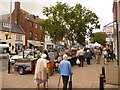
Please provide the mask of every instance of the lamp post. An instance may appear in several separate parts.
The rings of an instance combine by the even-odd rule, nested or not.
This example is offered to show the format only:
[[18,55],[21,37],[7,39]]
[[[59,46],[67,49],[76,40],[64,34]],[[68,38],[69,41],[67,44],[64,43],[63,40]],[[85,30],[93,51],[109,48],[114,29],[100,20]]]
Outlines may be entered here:
[[9,33],[10,32],[5,32],[4,34],[6,37],[6,41],[8,39]]
[[[10,58],[9,56],[8,65],[8,74],[10,74]],[[6,37],[6,41],[8,39],[9,33],[10,32],[5,32],[4,34]],[[9,54],[10,56],[10,52],[9,50]],[[9,45],[9,47],[10,47],[10,46]]]

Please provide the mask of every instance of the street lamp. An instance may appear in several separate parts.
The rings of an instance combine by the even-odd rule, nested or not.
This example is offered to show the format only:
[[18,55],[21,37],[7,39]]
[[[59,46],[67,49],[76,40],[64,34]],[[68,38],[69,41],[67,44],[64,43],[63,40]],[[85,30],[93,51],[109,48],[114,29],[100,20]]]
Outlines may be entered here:
[[8,39],[9,33],[10,32],[5,32],[4,34],[6,37],[6,41]]
[[[10,74],[10,59],[9,57],[8,64],[8,74]],[[4,34],[6,37],[6,41],[8,39],[9,33],[10,32],[5,32]],[[10,56],[10,51],[9,54]]]

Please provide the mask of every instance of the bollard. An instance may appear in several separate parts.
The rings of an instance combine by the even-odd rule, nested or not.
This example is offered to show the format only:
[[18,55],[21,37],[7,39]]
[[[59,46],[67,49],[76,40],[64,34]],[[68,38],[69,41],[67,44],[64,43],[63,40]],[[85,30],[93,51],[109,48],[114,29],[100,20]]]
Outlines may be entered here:
[[104,90],[104,77],[101,73],[100,75],[100,88],[99,86],[100,89],[98,90]]
[[10,74],[10,58],[8,61],[8,74]]
[[23,51],[23,59],[24,57],[24,49]]
[[102,73],[104,81],[103,79],[103,81],[106,82],[105,77],[105,67],[102,67]]

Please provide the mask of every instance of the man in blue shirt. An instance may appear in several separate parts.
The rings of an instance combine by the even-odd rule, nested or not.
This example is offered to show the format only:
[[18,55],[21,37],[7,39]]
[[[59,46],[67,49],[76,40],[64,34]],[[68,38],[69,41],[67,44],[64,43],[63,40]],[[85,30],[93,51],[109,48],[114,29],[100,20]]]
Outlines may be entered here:
[[60,63],[59,68],[58,66],[58,71],[62,77],[63,81],[63,89],[66,90],[67,90],[67,86],[69,78],[69,76],[71,76],[73,74],[71,64],[67,59],[68,57],[65,53],[63,56],[63,59]]

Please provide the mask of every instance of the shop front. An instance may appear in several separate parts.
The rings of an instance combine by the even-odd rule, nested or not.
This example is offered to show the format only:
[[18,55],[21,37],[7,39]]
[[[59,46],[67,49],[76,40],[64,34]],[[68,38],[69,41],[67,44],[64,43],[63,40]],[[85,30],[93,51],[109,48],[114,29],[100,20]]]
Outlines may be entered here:
[[42,41],[42,43],[39,41],[32,40],[28,40],[27,43],[27,47],[32,48],[36,48],[39,49],[37,48],[42,49],[44,48],[44,43]]

